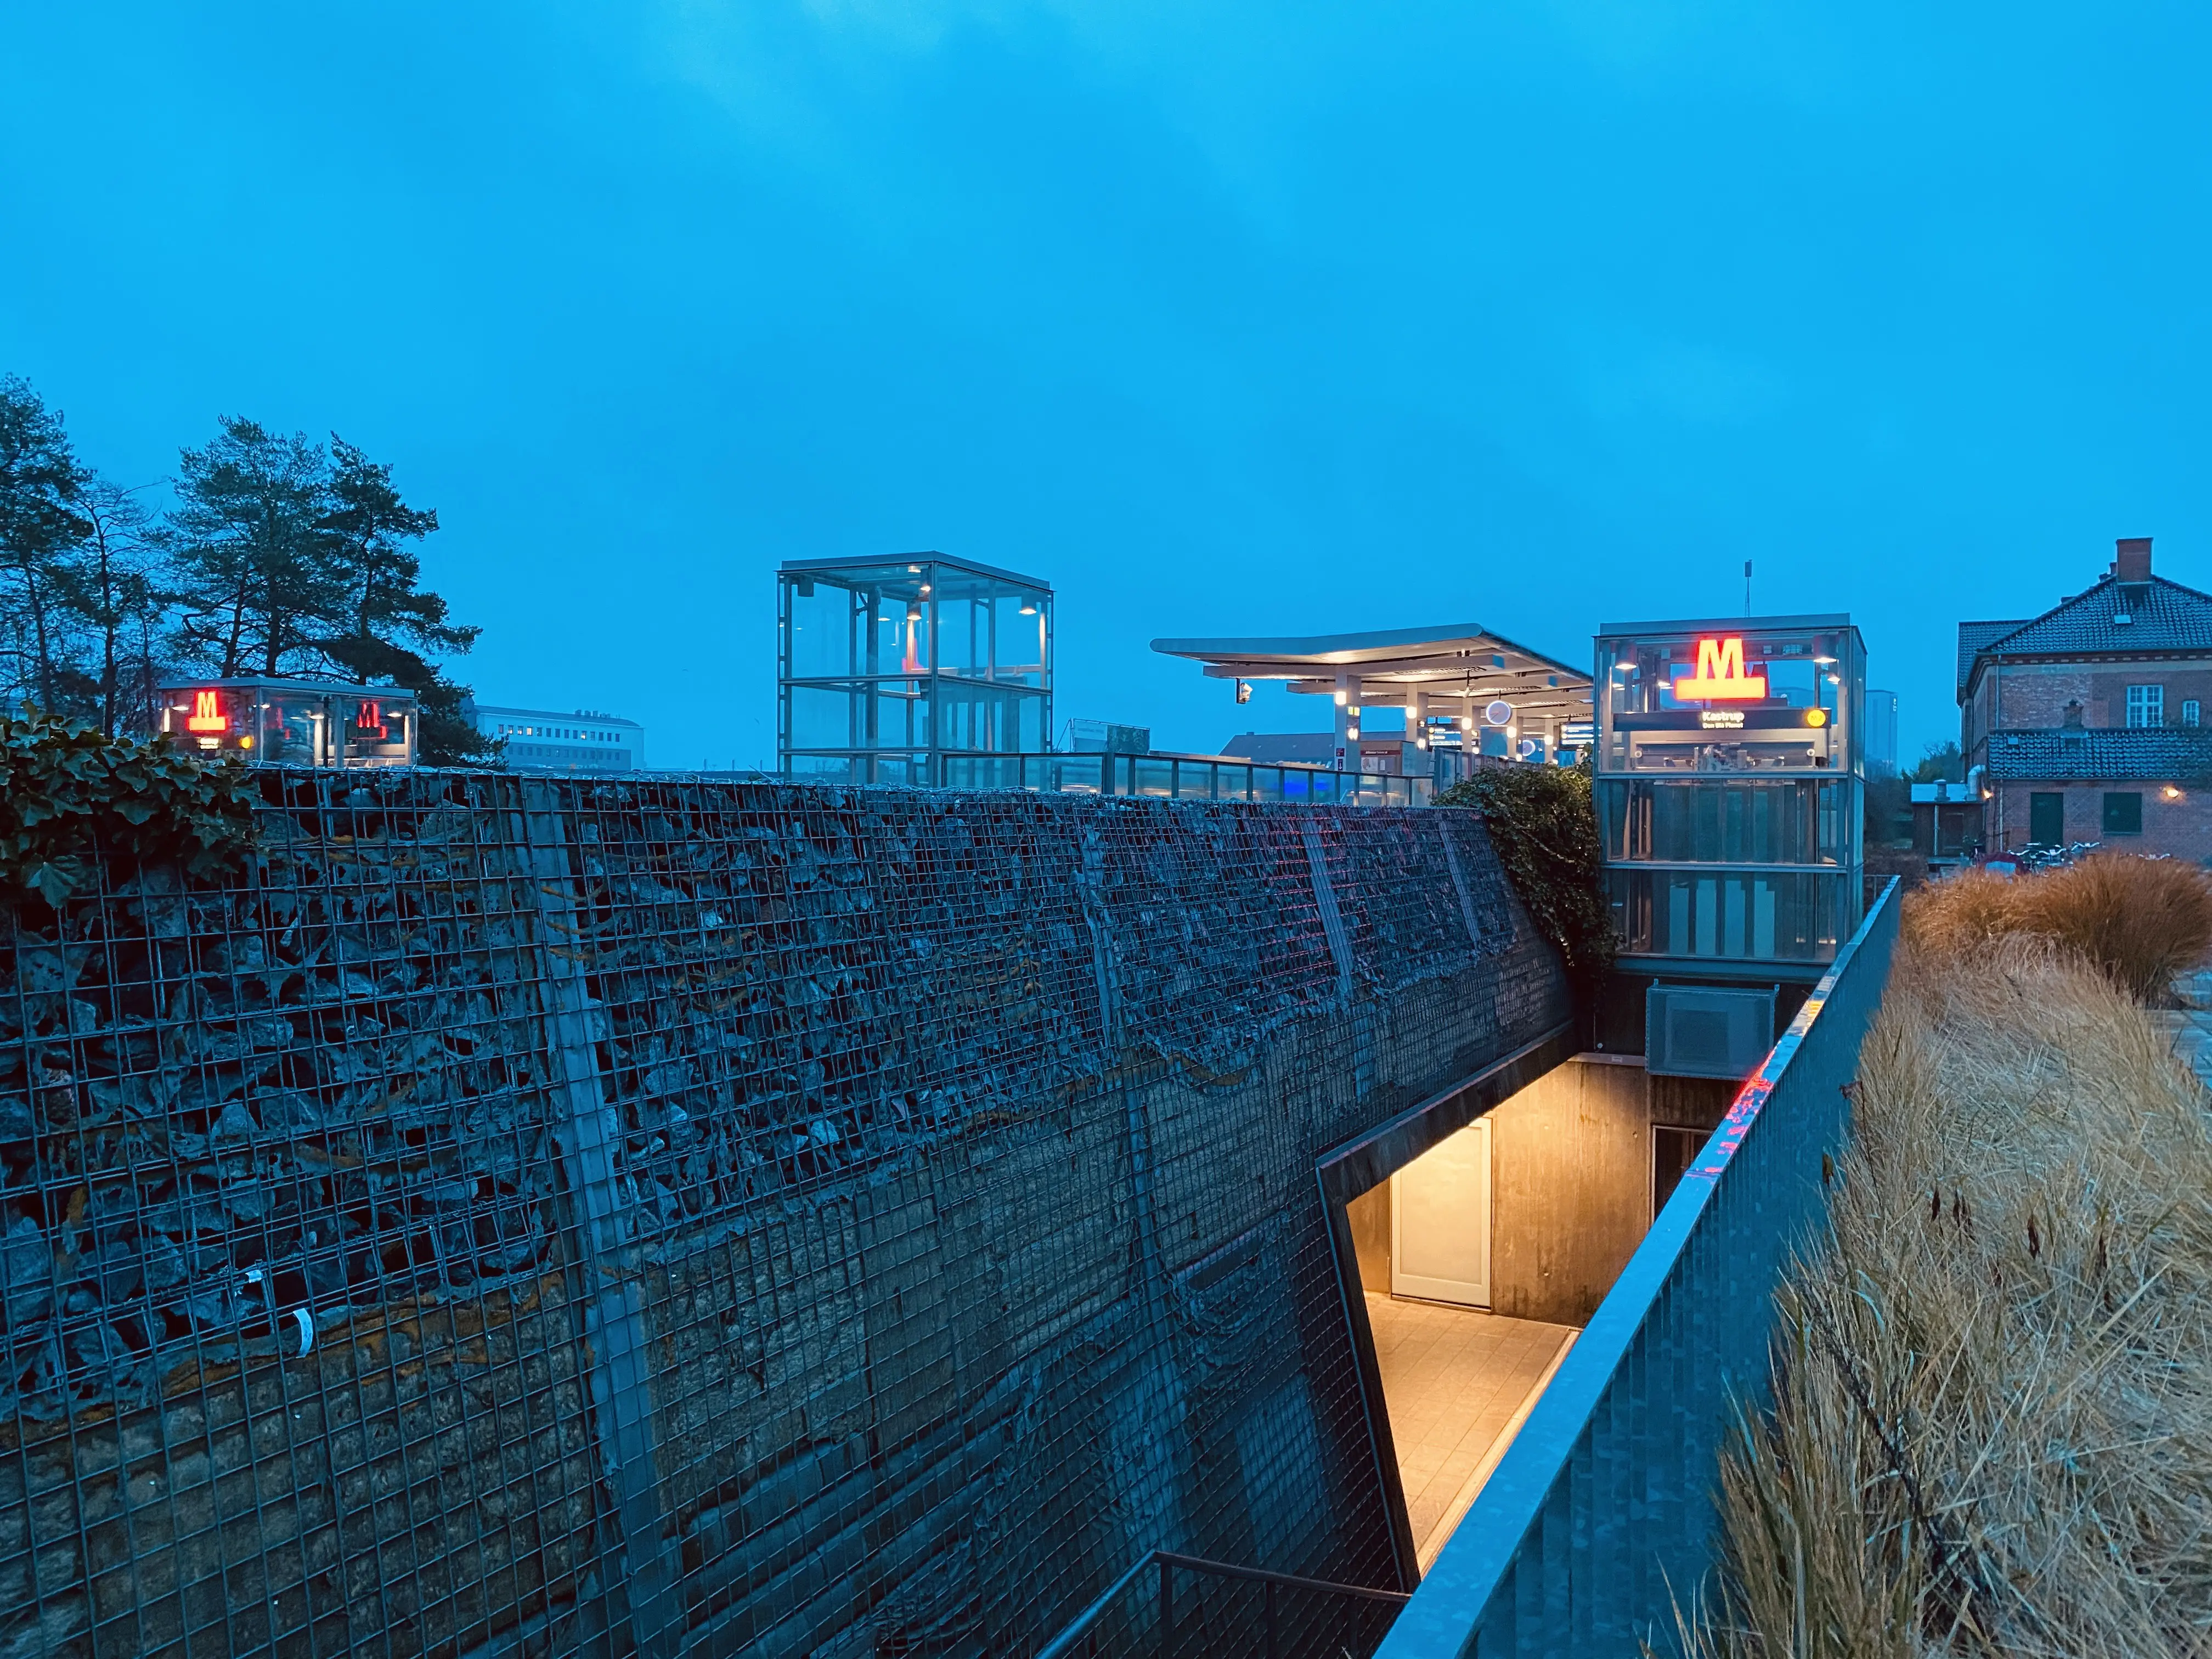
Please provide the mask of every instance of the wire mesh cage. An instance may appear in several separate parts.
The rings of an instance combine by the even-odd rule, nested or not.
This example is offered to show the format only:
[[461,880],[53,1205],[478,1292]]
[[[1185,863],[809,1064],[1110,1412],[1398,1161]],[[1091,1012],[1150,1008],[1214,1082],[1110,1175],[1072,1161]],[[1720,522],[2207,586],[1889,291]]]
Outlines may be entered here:
[[1031,1651],[1146,1550],[1159,1548],[1390,1586],[1396,1567],[1312,1168],[1319,1152],[1565,1017],[1557,960],[1531,936],[1473,815],[637,780],[592,782],[434,773],[270,773],[250,867],[228,884],[185,887],[155,872],[15,919],[0,963],[0,1655],[1008,1654]]

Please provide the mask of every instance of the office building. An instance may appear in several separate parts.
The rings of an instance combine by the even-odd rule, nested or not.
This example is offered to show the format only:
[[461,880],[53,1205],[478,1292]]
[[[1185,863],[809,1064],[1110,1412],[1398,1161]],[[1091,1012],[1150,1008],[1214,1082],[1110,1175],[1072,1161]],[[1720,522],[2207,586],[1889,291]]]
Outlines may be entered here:
[[642,769],[645,764],[644,729],[639,723],[595,710],[568,712],[476,704],[465,711],[480,734],[503,741],[506,764],[519,770],[589,773],[623,772]]

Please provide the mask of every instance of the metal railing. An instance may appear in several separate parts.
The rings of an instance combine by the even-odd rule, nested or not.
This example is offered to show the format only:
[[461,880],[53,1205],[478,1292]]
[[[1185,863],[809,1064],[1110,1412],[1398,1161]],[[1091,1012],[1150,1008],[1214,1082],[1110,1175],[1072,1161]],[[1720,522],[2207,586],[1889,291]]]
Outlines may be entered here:
[[1436,789],[1428,777],[1337,771],[1322,768],[1166,753],[1123,754],[1121,753],[942,754],[937,757],[937,785],[947,788],[1010,789],[1098,795],[1382,806],[1426,805]]
[[[1280,1602],[1294,1594],[1317,1595],[1334,1601],[1402,1606],[1410,1599],[1405,1593],[1316,1579],[1156,1550],[1148,1552],[1037,1653],[1035,1659],[1066,1659],[1091,1650],[1109,1614],[1156,1569],[1155,1600],[1152,1612],[1158,1655],[1220,1650],[1218,1629],[1191,1628],[1188,1621],[1178,1618],[1176,1576],[1180,1571],[1260,1587],[1261,1600],[1254,1650],[1265,1659],[1279,1659],[1285,1637]],[[1301,1646],[1312,1632],[1303,1622],[1297,1634]]]
[[1824,1212],[1833,1156],[1846,1138],[1859,1048],[1882,994],[1897,932],[1899,884],[1893,880],[1686,1173],[1481,1493],[1376,1652],[1376,1659],[1634,1653],[1642,1641],[1659,1648],[1678,1607],[1687,1612],[1715,1559],[1717,1465],[1732,1400],[1763,1401],[1768,1391],[1774,1292],[1793,1249]]

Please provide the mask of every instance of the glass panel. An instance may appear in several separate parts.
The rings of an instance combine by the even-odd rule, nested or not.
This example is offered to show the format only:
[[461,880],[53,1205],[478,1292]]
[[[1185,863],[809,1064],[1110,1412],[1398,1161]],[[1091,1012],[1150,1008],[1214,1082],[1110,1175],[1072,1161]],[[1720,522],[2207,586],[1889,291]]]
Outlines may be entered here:
[[1601,765],[1607,771],[1702,772],[1792,769],[1857,769],[1860,672],[1856,635],[1850,630],[1789,629],[1769,632],[1600,641]]
[[1760,961],[1824,962],[1832,959],[1839,939],[1856,924],[1858,907],[1849,890],[1853,884],[1844,877],[1813,874],[1615,870],[1607,873],[1608,896],[1623,953]]
[[875,746],[868,725],[869,700],[862,686],[826,688],[795,685],[787,689],[787,728],[789,746],[797,749],[858,749]]
[[1850,862],[1853,850],[1848,801],[1856,793],[1856,783],[1808,780],[1767,782],[1605,781],[1599,786],[1598,800],[1607,860],[1833,864]]
[[988,678],[990,615],[988,603],[958,593],[939,593],[935,597],[937,652],[936,663],[940,671],[975,678]]
[[259,714],[259,758],[268,763],[301,765],[317,764],[320,761],[319,733],[325,709],[322,696],[299,693],[270,691],[262,698]]
[[400,762],[409,757],[407,726],[413,711],[407,704],[384,698],[340,696],[330,700],[341,720],[344,761],[356,763],[367,761]]
[[787,678],[836,678],[851,674],[921,672],[927,668],[927,631],[924,626],[926,571],[920,565],[852,568],[831,573],[783,574],[785,601],[784,672]]
[[1042,593],[1021,589],[1002,590],[993,601],[995,654],[992,678],[1000,682],[1041,688],[1046,671],[1049,602]]

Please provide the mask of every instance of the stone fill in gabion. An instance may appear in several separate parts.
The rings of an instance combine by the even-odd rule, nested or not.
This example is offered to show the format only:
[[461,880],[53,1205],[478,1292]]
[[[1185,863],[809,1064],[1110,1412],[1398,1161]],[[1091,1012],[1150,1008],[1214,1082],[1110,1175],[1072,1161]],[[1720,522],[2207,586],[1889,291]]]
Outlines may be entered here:
[[[1394,1559],[1313,1170],[1319,1154],[1557,1027],[1568,1013],[1555,954],[1533,937],[1472,814],[663,781],[576,783],[459,774],[323,775],[270,771],[251,867],[221,888],[150,875],[0,922],[0,1659],[40,1655],[1017,1654],[1031,1650],[1151,1547],[1387,1586]],[[1291,1617],[1285,1653],[1364,1647],[1372,1615],[1314,1607]],[[1220,1589],[1205,1615],[1228,1632],[1255,1609]]]

